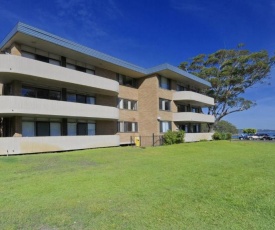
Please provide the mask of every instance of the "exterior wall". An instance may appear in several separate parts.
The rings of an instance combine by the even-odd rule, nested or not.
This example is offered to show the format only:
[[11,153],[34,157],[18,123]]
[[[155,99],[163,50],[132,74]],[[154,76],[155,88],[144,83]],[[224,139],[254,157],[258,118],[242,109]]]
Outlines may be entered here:
[[13,136],[16,137],[21,137],[22,135],[22,121],[21,117],[16,116],[16,117],[13,118],[14,122],[13,125],[14,123],[13,132],[14,133]]
[[117,107],[117,98],[113,96],[110,96],[98,94],[96,96],[96,104],[98,105],[109,106],[113,107]]
[[104,147],[115,146],[119,146],[119,135],[110,135],[106,136],[102,136],[71,136],[39,137],[8,137],[0,138],[0,155],[8,155],[30,153],[51,152],[72,150]]
[[185,133],[185,136],[184,141],[187,142],[194,142],[202,140],[212,140],[212,137],[213,133]]
[[[158,117],[160,117],[160,120],[166,121],[173,121],[173,112],[177,112],[177,108],[175,102],[173,100],[173,92],[172,90],[168,90],[160,88],[158,88],[158,98],[161,98],[166,99],[171,101],[170,107],[171,105],[170,111],[163,111],[158,109]],[[172,122],[172,129],[173,131],[177,129],[177,126]],[[171,84],[172,87],[174,81],[172,81]],[[159,108],[159,103],[158,106]]]
[[117,122],[115,121],[109,121],[100,120],[96,121],[96,135],[113,135],[117,133]]
[[138,92],[139,100],[138,104],[139,108],[138,107],[139,115],[139,134],[142,135],[150,135],[153,133],[158,134],[159,132],[159,123],[157,122],[159,107],[158,88],[159,84],[158,83],[158,79],[156,75],[153,75],[140,80],[139,88]]
[[21,46],[18,44],[14,44],[16,43],[12,44],[10,48],[10,52],[12,55],[21,56]]
[[[139,90],[135,88],[128,87],[126,86],[120,85],[119,89],[119,93],[118,97],[121,98],[125,99],[138,101],[137,110],[137,111],[130,110],[124,109],[120,109],[119,112],[119,120],[122,121],[134,122],[138,122],[138,130],[140,129],[139,116],[139,108],[140,110],[138,96]],[[132,133],[119,133],[120,137],[120,141],[122,144],[127,143],[131,142],[130,141],[131,136],[138,136],[138,132],[134,133],[130,132]]]

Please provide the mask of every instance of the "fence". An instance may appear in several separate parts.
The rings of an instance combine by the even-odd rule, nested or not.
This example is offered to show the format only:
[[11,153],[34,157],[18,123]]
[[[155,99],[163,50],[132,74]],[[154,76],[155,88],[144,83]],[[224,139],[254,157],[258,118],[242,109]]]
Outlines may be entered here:
[[132,145],[134,145],[142,147],[155,146],[159,146],[163,145],[164,141],[163,135],[157,135],[153,134],[150,136],[131,136],[131,140],[130,140]]

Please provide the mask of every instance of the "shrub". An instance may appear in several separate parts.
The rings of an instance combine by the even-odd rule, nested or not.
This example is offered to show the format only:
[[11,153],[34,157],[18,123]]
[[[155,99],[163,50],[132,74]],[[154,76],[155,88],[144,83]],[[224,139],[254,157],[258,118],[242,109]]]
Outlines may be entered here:
[[231,140],[232,134],[230,133],[223,133],[215,132],[212,137],[214,141],[215,140]]
[[226,140],[231,140],[232,136],[232,134],[231,133],[227,133],[226,136]]
[[221,133],[217,132],[215,132],[212,136],[213,140],[222,140],[222,136]]
[[174,131],[168,130],[164,135],[164,144],[166,145],[170,145],[174,144],[183,143],[184,141],[184,136],[185,132],[183,130],[179,131]]

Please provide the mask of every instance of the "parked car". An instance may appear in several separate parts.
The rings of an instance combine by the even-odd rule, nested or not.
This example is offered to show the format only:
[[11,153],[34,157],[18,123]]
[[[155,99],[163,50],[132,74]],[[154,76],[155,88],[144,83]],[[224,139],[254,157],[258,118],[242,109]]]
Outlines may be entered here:
[[241,134],[241,136],[239,136],[239,140],[259,140],[260,138],[261,137],[257,134]]
[[260,140],[272,140],[271,136],[267,134],[258,134]]

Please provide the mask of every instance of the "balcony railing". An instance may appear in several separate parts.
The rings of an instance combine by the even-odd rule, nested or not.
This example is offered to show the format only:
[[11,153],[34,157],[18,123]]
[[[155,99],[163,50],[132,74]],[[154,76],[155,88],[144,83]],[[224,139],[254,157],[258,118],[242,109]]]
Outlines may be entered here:
[[109,95],[117,95],[119,90],[119,85],[117,81],[108,79],[106,78],[81,72],[43,62],[22,57],[13,55],[0,55],[0,79],[3,81],[10,81],[15,80],[32,82],[36,82],[40,84],[44,84],[48,85],[59,86],[63,88],[73,88],[78,87],[79,90],[88,90],[94,93]]
[[176,122],[191,122],[208,123],[214,123],[214,116],[210,115],[203,114],[201,113],[185,112],[182,112],[178,113],[173,113],[173,121]]
[[186,103],[203,107],[212,106],[214,105],[214,99],[205,95],[190,91],[178,91],[173,93],[173,100],[176,101],[181,101],[185,103]]
[[119,120],[119,110],[115,107],[96,105],[77,103],[71,102],[42,99],[24,97],[16,96],[0,96],[0,114],[3,116],[26,115],[38,116],[57,117],[85,118],[98,119]]

